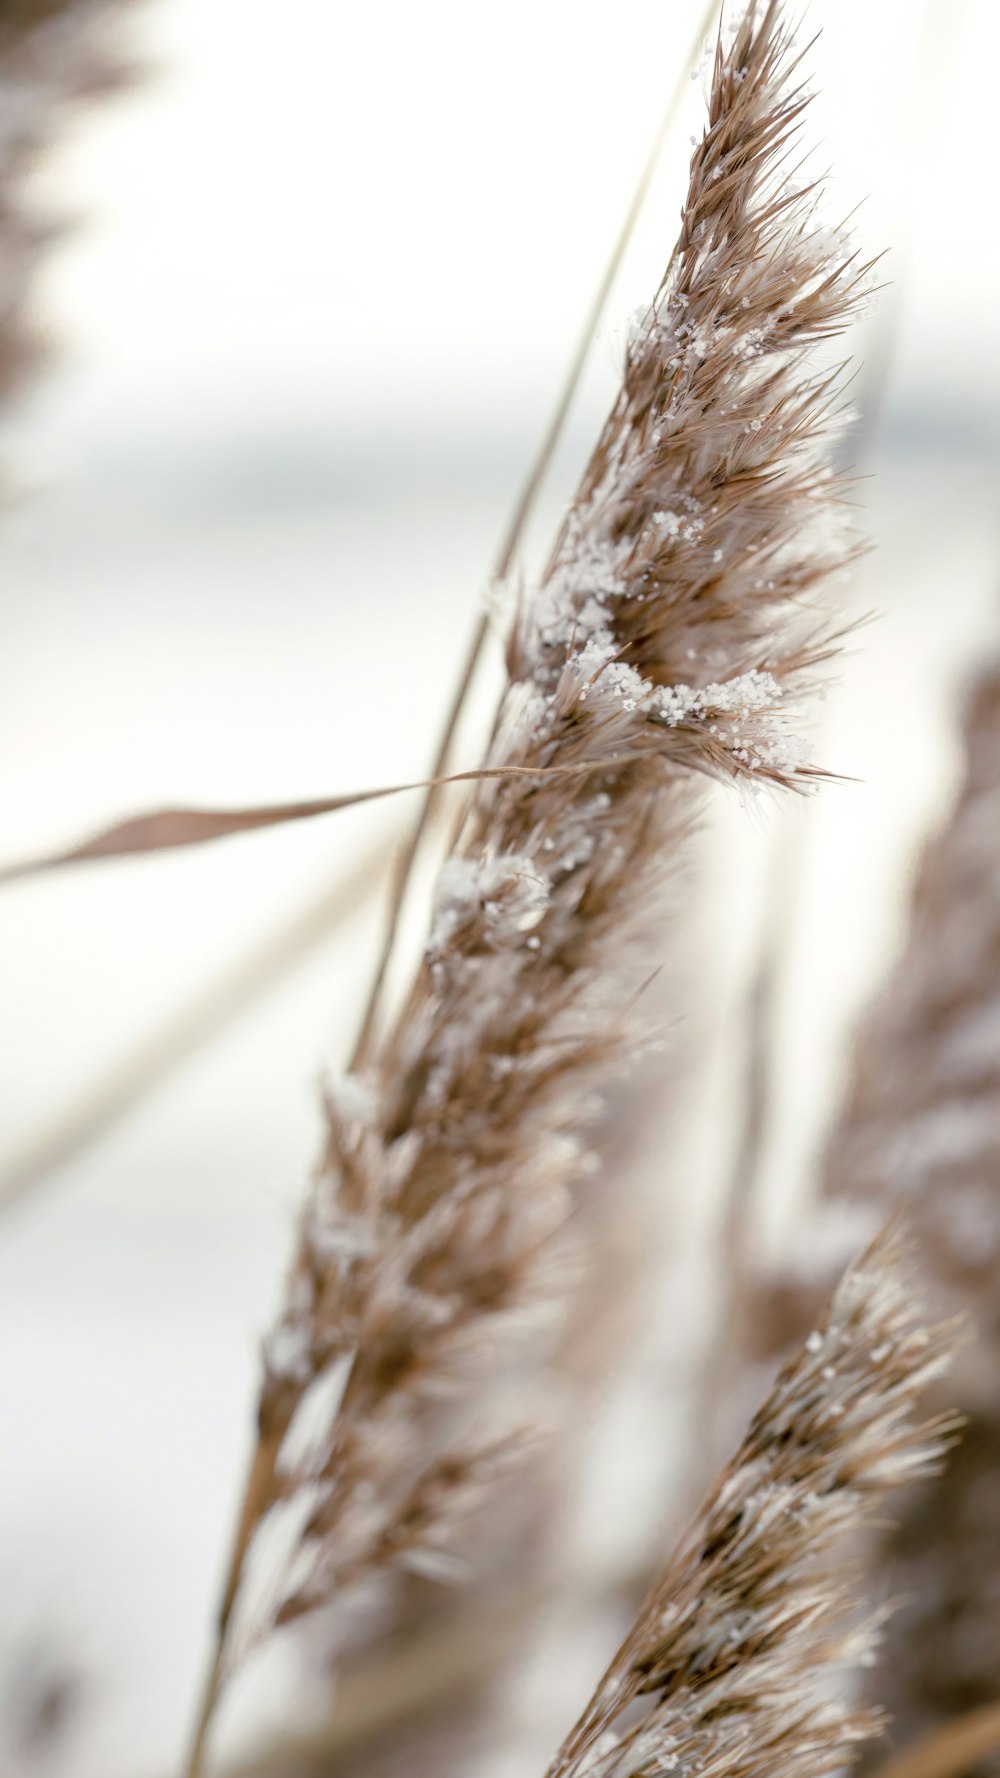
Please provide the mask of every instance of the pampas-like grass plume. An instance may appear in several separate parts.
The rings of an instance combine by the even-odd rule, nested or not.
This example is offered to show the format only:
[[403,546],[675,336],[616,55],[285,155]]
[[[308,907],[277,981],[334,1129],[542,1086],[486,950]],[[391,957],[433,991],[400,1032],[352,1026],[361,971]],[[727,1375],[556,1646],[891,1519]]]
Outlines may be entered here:
[[[330,1087],[327,1149],[305,1209],[285,1309],[267,1346],[256,1453],[221,1610],[224,1643],[255,1528],[280,1504],[287,1508],[292,1553],[252,1634],[325,1604],[349,1586],[406,1569],[441,1573],[467,1496],[487,1485],[510,1440],[477,1441],[468,1384],[473,1361],[491,1363],[503,1328],[516,1329],[575,1183],[590,1164],[586,1139],[595,1097],[633,1038],[635,989],[649,970],[639,951],[658,889],[673,876],[708,776],[749,787],[806,788],[817,776],[793,724],[794,695],[830,648],[808,598],[853,552],[831,525],[841,490],[823,455],[840,402],[838,372],[807,366],[808,349],[841,332],[871,282],[845,238],[818,225],[815,191],[791,180],[806,96],[777,2],[751,6],[712,66],[708,126],[693,153],[680,237],[655,300],[633,328],[620,392],[539,585],[523,595],[507,644],[509,679],[488,762],[506,775],[477,784],[457,844],[440,877],[426,950],[414,984],[369,1070]],[[193,1772],[225,1663],[221,1655],[208,1689]]]
[[549,1768],[547,1778],[660,1778],[675,1771],[711,1778],[823,1778],[842,1769],[856,1745],[879,1727],[876,1714],[851,1704],[846,1672],[868,1658],[875,1626],[856,1622],[842,1545],[893,1488],[936,1465],[946,1424],[915,1421],[914,1408],[923,1390],[948,1363],[949,1330],[925,1326],[897,1235],[883,1235],[844,1277],[823,1320],[781,1374],[594,1694],[594,1698]]
[[963,722],[964,771],[951,814],[926,849],[914,886],[909,939],[890,980],[868,1014],[858,1042],[847,1099],[828,1146],[822,1186],[824,1200],[882,1214],[901,1209],[926,1244],[928,1269],[943,1307],[972,1311],[982,1340],[983,1394],[992,1400],[1000,1337],[997,1290],[1000,1255],[1000,718],[1000,662],[981,673],[968,700]]
[[926,851],[915,885],[910,937],[886,988],[873,1007],[862,1032],[847,1101],[830,1144],[823,1195],[833,1206],[847,1202],[876,1215],[899,1209],[919,1239],[928,1283],[942,1312],[968,1314],[973,1334],[953,1377],[954,1398],[968,1422],[960,1447],[942,1475],[911,1492],[895,1527],[882,1538],[871,1563],[873,1589],[905,1597],[889,1636],[886,1661],[872,1679],[892,1712],[901,1745],[975,1707],[995,1704],[1000,1663],[1000,1402],[996,1393],[1000,1354],[1000,661],[981,673],[968,701],[964,721],[965,769],[953,811]]
[[771,1358],[801,1337],[834,1270],[848,1206],[853,1227],[901,1214],[913,1232],[934,1313],[966,1316],[971,1334],[950,1379],[949,1394],[966,1420],[962,1440],[944,1470],[904,1495],[892,1526],[870,1540],[866,1563],[868,1596],[902,1598],[887,1635],[885,1657],[870,1676],[870,1692],[891,1712],[896,1742],[904,1748],[973,1709],[995,1704],[1000,1657],[1000,1408],[996,1385],[1000,1348],[1000,660],[980,672],[964,711],[965,766],[952,809],[926,849],[914,882],[908,942],[862,1024],[846,1095],[823,1158],[819,1208],[779,1274],[757,1279],[741,1352],[730,1349],[731,1368],[739,1380],[747,1343]]

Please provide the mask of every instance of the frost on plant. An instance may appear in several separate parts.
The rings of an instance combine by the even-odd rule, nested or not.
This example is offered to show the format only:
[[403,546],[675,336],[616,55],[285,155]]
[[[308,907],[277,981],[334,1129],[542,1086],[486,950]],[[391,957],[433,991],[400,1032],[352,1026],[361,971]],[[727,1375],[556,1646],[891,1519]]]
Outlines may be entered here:
[[[812,196],[787,189],[783,170],[806,105],[777,5],[751,6],[713,65],[707,126],[693,153],[680,235],[659,290],[630,341],[621,388],[542,576],[521,598],[507,641],[508,681],[483,779],[472,791],[455,847],[441,874],[421,965],[393,1026],[368,1064],[364,1103],[342,1082],[329,1098],[327,1148],[306,1206],[281,1326],[269,1349],[260,1407],[261,1449],[277,1460],[304,1393],[334,1366],[350,1370],[327,1436],[275,1492],[259,1488],[257,1518],[298,1480],[316,1492],[292,1586],[286,1576],[274,1599],[277,1619],[305,1612],[367,1579],[440,1566],[469,1499],[514,1429],[497,1408],[486,1440],[475,1416],[484,1388],[539,1307],[553,1235],[563,1228],[574,1189],[591,1166],[587,1128],[633,1040],[635,988],[648,973],[655,892],[672,876],[709,779],[750,787],[805,788],[815,780],[796,726],[800,697],[830,645],[812,597],[850,558],[853,546],[831,524],[840,490],[825,456],[839,406],[837,373],[809,367],[809,351],[846,327],[866,276],[846,246],[816,235]],[[476,1561],[501,1560],[504,1515],[482,1522]]]
[[779,1377],[595,1694],[549,1771],[548,1778],[655,1778],[672,1770],[756,1778],[825,1778],[849,1764],[853,1746],[877,1728],[877,1716],[852,1704],[850,1685],[836,1682],[870,1657],[875,1625],[858,1623],[851,1609],[851,1564],[845,1568],[844,1535],[857,1531],[888,1492],[937,1465],[943,1426],[915,1421],[915,1404],[949,1359],[948,1331],[925,1325],[904,1252],[895,1238],[882,1236],[844,1277],[824,1319]]

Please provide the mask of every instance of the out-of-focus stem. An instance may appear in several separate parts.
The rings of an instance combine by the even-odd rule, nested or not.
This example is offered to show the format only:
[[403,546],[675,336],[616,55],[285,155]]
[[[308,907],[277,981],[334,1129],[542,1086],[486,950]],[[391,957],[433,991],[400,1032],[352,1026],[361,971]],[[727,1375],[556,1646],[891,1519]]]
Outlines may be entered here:
[[148,1033],[129,1045],[128,1053],[117,1059],[33,1137],[0,1164],[0,1213],[22,1202],[142,1104],[161,1084],[268,995],[298,965],[311,955],[357,907],[363,894],[382,873],[390,854],[391,840],[380,836],[352,865],[262,939]]
[[929,1733],[914,1744],[884,1761],[875,1770],[872,1778],[962,1778],[982,1761],[1000,1750],[1000,1702],[967,1713]]

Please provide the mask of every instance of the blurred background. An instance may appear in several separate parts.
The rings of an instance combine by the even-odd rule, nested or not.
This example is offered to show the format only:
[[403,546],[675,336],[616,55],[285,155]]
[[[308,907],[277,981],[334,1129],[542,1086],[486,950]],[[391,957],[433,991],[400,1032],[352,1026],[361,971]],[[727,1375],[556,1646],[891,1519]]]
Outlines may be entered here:
[[[628,315],[654,290],[671,244],[704,95],[693,52],[699,5],[630,0],[613,9],[516,0],[498,12],[444,1],[370,8],[287,0],[279,13],[238,0],[128,0],[106,34],[138,71],[129,88],[72,111],[29,176],[32,215],[71,224],[41,258],[30,301],[54,360],[4,420],[0,688],[0,851],[14,860],[161,803],[240,804],[331,794],[424,775],[500,541],[671,90],[681,78],[684,102],[602,323],[518,571],[536,566],[615,389]],[[260,1337],[277,1302],[299,1199],[319,1142],[319,1079],[347,1053],[379,944],[389,850],[413,810],[402,800],[173,857],[98,866],[4,889],[0,904],[0,1394],[0,1772],[26,1778],[153,1778],[176,1765],[195,1696],[250,1439]],[[779,988],[766,1031],[772,1086],[758,1176],[761,1239],[780,1243],[833,1114],[855,1018],[901,944],[914,856],[953,792],[960,761],[955,714],[969,672],[1000,641],[1000,241],[991,76],[1000,55],[1000,17],[990,0],[813,0],[801,27],[819,95],[810,131],[832,173],[833,220],[852,210],[864,255],[886,250],[885,291],[859,336],[859,520],[875,545],[851,589],[851,615],[878,614],[856,637],[822,709],[817,755],[845,780],[792,809],[712,795],[694,896],[703,948],[670,1026],[702,1057],[688,1128],[671,1127],[669,1235],[731,1165],[735,1117],[703,1115],[739,1103],[748,993],[771,906],[784,915]],[[586,1510],[617,1523],[621,1545],[655,1520],[672,1458],[655,1415],[678,1370],[677,1325],[698,1326],[697,1293],[674,1277],[668,1313],[634,1363]],[[543,1762],[602,1660],[586,1628],[563,1662],[567,1689],[524,1683],[524,1743]],[[500,672],[495,644],[459,752],[470,765]],[[156,1088],[99,1129],[129,1070]],[[641,1164],[662,1176],[653,1104]]]

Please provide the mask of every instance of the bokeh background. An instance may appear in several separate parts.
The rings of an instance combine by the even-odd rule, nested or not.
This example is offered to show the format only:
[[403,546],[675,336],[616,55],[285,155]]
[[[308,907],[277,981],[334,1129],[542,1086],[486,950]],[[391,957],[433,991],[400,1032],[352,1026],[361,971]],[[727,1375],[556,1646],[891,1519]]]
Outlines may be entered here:
[[[279,14],[250,0],[134,0],[118,34],[140,69],[131,89],[75,115],[32,178],[38,214],[74,221],[44,260],[33,304],[58,356],[4,427],[3,459],[14,493],[0,530],[0,847],[13,860],[143,807],[320,796],[423,775],[503,531],[672,86],[682,76],[685,100],[600,331],[520,568],[530,576],[614,389],[627,316],[654,288],[676,226],[689,143],[704,106],[692,45],[700,8],[683,0],[623,0],[618,8],[516,0],[499,11],[440,0],[375,8],[286,0]],[[0,1214],[0,1771],[32,1778],[153,1778],[175,1764],[191,1712],[250,1436],[259,1337],[277,1300],[295,1211],[318,1140],[317,1084],[345,1055],[378,945],[388,847],[411,810],[399,802],[164,859],[120,863],[6,888],[0,900],[0,1176],[23,1187]],[[992,73],[1000,58],[1000,16],[990,0],[813,0],[801,27],[819,91],[812,127],[838,216],[852,210],[864,255],[884,250],[886,290],[859,335],[858,505],[875,547],[850,592],[852,614],[879,613],[857,636],[822,710],[818,752],[847,781],[792,809],[713,799],[692,894],[702,943],[686,1009],[670,1005],[668,1023],[704,1050],[690,1132],[671,1147],[674,1192],[707,1200],[727,1165],[747,985],[775,897],[783,912],[782,986],[769,1036],[774,1091],[761,1167],[761,1227],[775,1241],[803,1191],[843,1074],[851,1023],[899,944],[915,850],[947,800],[958,767],[955,704],[972,665],[1000,643],[1000,244]],[[140,1106],[72,1154],[45,1156],[71,1114],[218,981],[253,981],[263,945],[284,957],[239,1015],[187,1055]],[[597,1490],[605,1518],[648,1523],[667,1458],[649,1403],[676,1359],[668,1340],[699,1307],[676,1278],[659,1346],[641,1354]],[[543,1758],[600,1660],[584,1636],[566,1700],[526,1683],[523,1716]],[[65,1730],[32,1755],[17,1746],[25,1697],[49,1684],[72,1691]],[[492,660],[464,740],[469,763],[498,669]]]

